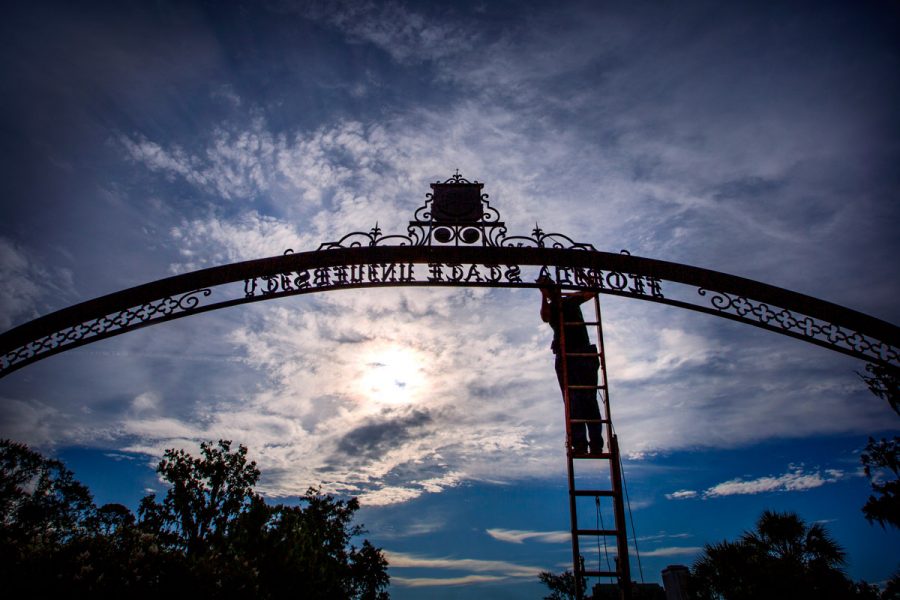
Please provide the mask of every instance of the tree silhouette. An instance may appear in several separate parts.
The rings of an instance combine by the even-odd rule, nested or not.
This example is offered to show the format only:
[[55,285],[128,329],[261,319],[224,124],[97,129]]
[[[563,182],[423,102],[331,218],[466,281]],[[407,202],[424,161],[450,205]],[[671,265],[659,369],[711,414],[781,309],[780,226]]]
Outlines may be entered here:
[[694,596],[702,600],[724,599],[729,600],[749,600],[758,598],[794,600],[819,599],[870,598],[871,587],[863,583],[854,585],[840,570],[845,563],[845,553],[821,524],[807,525],[796,513],[782,513],[765,510],[757,521],[755,529],[744,533],[737,541],[706,545],[701,557],[693,564],[691,583]]
[[156,471],[171,485],[162,503],[157,503],[153,494],[142,499],[139,513],[145,526],[156,529],[168,542],[183,550],[190,556],[217,551],[228,536],[230,524],[258,498],[252,489],[261,475],[254,462],[247,462],[247,448],[242,445],[231,452],[231,441],[219,440],[217,445],[207,442],[201,443],[201,457],[195,458],[183,450],[167,449]]
[[[900,437],[876,440],[870,436],[861,458],[865,474],[869,479],[874,494],[869,497],[862,510],[867,520],[871,523],[877,522],[884,528],[886,524],[900,529]],[[888,402],[892,409],[900,416],[900,371],[883,365],[867,364],[866,369],[868,375],[859,374],[872,393]]]
[[[547,586],[551,592],[550,595],[544,597],[544,600],[573,600],[577,597],[576,592],[576,579],[572,571],[566,570],[558,575],[548,571],[541,572],[538,576],[539,580]],[[581,594],[583,595],[586,588],[584,580],[580,582]]]
[[900,370],[895,367],[891,367],[881,364],[870,363],[866,365],[866,371],[869,375],[859,374],[859,375],[867,385],[872,393],[888,402],[892,409],[900,416]]
[[384,554],[366,539],[358,549],[352,542],[365,531],[352,521],[359,504],[355,499],[340,500],[312,488],[300,500],[300,506],[269,505],[252,489],[261,474],[242,445],[233,451],[229,440],[202,444],[200,458],[179,450],[167,450],[156,471],[171,485],[160,503],[153,494],[142,499],[138,519],[120,503],[95,507],[90,493],[59,461],[47,459],[21,444],[0,440],[0,588],[6,597],[124,598],[134,600],[167,596],[228,599],[293,597],[365,600],[386,600],[389,580]]

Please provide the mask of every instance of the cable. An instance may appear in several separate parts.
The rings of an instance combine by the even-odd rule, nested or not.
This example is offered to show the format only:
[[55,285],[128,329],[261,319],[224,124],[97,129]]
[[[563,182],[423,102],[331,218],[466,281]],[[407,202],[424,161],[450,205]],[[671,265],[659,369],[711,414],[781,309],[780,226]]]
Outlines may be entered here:
[[[598,554],[600,554],[600,538],[603,542],[603,555],[605,556],[608,570],[611,571],[613,570],[610,563],[608,547],[606,540],[606,536],[598,536]],[[600,509],[600,501],[599,497],[595,497],[595,501],[597,518],[599,524],[598,529],[605,530],[605,526],[603,523],[602,513]]]
[[632,529],[635,552],[641,578],[641,582],[645,584],[639,549],[637,542],[636,530],[634,524],[632,510],[629,497],[626,478],[624,472],[624,466],[621,459],[621,454],[619,454],[618,459],[625,497]]

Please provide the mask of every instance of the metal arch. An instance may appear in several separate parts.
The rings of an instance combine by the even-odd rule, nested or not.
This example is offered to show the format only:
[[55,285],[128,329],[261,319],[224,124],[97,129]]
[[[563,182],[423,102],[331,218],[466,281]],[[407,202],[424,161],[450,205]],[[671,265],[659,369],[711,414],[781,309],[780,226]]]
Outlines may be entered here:
[[0,334],[0,377],[56,353],[150,325],[225,307],[280,297],[338,289],[380,286],[536,287],[537,277],[550,277],[562,288],[581,289],[663,303],[747,323],[869,361],[894,366],[900,365],[900,331],[896,326],[858,312],[811,297],[731,275],[670,262],[597,251],[592,244],[577,242],[563,234],[545,232],[536,224],[530,235],[508,235],[505,224],[482,190],[485,184],[463,178],[457,171],[449,180],[433,182],[424,205],[416,210],[405,234],[385,235],[377,224],[367,232],[351,232],[338,240],[321,244],[317,252],[292,253],[201,270],[138,286],[63,309]]
[[505,287],[534,288],[537,274],[552,276],[560,286],[656,302],[719,316],[759,327],[865,360],[896,367],[900,365],[900,328],[882,320],[822,300],[752,280],[692,266],[641,257],[597,251],[587,244],[543,244],[542,239],[553,239],[536,227],[533,238],[519,238],[535,242],[532,246],[495,244],[470,246],[407,244],[396,246],[379,246],[380,230],[364,245],[322,245],[326,250],[297,253],[215,267],[163,279],[87,301],[47,315],[0,334],[0,377],[53,354],[146,326],[225,307],[294,295],[348,288],[398,286]]

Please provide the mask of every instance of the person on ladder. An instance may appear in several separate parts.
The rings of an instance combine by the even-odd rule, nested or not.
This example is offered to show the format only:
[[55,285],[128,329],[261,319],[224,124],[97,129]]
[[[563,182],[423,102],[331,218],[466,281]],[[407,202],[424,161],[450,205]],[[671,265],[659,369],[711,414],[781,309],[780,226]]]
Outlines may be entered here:
[[[560,388],[565,399],[563,360],[560,344],[560,311],[562,311],[562,321],[566,323],[564,332],[568,382],[570,386],[594,386],[590,389],[569,389],[570,420],[596,420],[594,423],[571,423],[572,447],[575,454],[601,454],[603,447],[601,420],[597,397],[599,359],[596,345],[591,344],[580,305],[596,296],[593,292],[575,292],[562,296],[558,287],[548,278],[538,279],[542,295],[541,318],[553,328],[554,335],[551,348],[555,356],[555,368]],[[571,356],[570,353],[586,353],[594,356]]]

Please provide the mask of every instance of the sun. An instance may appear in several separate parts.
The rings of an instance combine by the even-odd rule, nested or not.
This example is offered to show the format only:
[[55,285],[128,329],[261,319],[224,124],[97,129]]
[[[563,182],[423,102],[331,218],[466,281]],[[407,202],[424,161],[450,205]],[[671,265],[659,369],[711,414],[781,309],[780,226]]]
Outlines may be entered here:
[[381,405],[400,405],[412,403],[422,391],[425,381],[425,377],[422,367],[424,358],[421,353],[409,348],[389,346],[363,353],[363,374],[359,381],[359,390],[364,398]]

